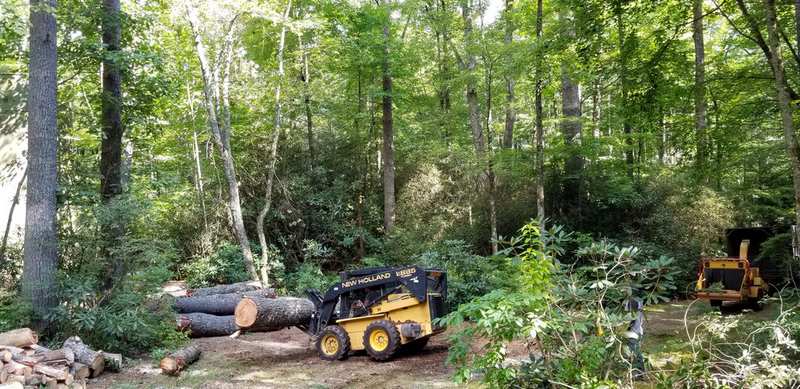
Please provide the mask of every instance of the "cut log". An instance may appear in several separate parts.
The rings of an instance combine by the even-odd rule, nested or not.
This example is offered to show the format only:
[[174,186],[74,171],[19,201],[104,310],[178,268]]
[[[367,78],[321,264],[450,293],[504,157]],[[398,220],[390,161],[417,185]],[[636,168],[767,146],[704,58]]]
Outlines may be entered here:
[[66,367],[62,368],[55,367],[44,364],[38,364],[33,367],[33,372],[36,373],[48,376],[60,381],[66,380],[70,377],[69,371]]
[[64,343],[63,348],[71,350],[74,354],[74,360],[90,367],[92,373],[92,377],[96,377],[101,374],[104,369],[104,358],[102,353],[92,350],[85,344],[82,341],[79,337],[74,336],[67,339]]
[[23,381],[19,381],[19,380],[18,376],[14,376],[14,378],[9,377],[9,379],[4,384],[0,384],[0,389],[24,389],[24,381],[24,377],[21,378]]
[[241,282],[237,283],[224,285],[219,285],[211,287],[190,289],[187,290],[187,296],[205,296],[219,294],[239,293],[261,289],[261,286],[256,282]]
[[251,331],[265,331],[276,330],[285,327],[308,324],[315,309],[313,303],[307,299],[288,297],[283,297],[274,299],[246,297],[237,305],[235,312],[235,322],[239,328]]
[[160,366],[163,374],[172,375],[179,375],[181,371],[185,369],[185,367],[198,360],[201,353],[200,349],[196,346],[192,345],[170,354],[160,361]]
[[106,370],[117,372],[121,370],[123,363],[123,358],[121,354],[116,353],[112,353],[102,352],[105,360],[105,364]]
[[8,352],[11,354],[11,359],[6,359],[5,354],[4,352],[3,355],[3,362],[7,362],[12,359],[18,359],[22,357],[26,356],[25,351],[24,349],[12,346],[0,346],[0,350]]
[[205,337],[224,336],[232,334],[238,330],[238,328],[235,322],[234,316],[218,316],[202,313],[190,313],[186,314],[178,315],[177,322],[179,330],[188,330],[190,337]]
[[179,313],[204,313],[218,315],[233,315],[237,305],[243,297],[255,297],[272,298],[276,297],[273,289],[263,289],[253,291],[241,292],[222,294],[206,295],[178,298],[175,302],[175,310]]
[[13,360],[4,364],[3,369],[9,373],[9,375],[18,375],[27,376],[32,373],[32,368]]
[[38,343],[38,337],[35,332],[28,328],[19,328],[11,331],[0,333],[0,345],[20,347],[26,347]]
[[90,377],[91,373],[90,368],[85,364],[78,362],[74,362],[70,367],[70,373],[76,380],[80,380],[85,379]]
[[58,362],[61,361],[67,364],[72,364],[75,360],[75,354],[71,349],[64,348],[57,350],[49,350],[30,356],[25,355],[16,357],[15,360],[20,363],[30,366],[42,363]]

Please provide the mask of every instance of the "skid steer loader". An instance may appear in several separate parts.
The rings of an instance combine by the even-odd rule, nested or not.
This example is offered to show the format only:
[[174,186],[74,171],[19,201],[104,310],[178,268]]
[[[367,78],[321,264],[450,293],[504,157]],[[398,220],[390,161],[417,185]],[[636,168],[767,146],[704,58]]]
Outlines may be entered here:
[[431,336],[444,330],[433,321],[447,314],[447,280],[445,271],[426,269],[416,266],[396,268],[373,268],[340,273],[341,281],[334,285],[323,295],[314,289],[307,292],[316,309],[309,324],[304,330],[313,337],[320,357],[325,360],[340,360],[346,358],[350,351],[365,350],[374,360],[383,361],[390,359],[402,348],[415,350],[424,348]]
[[761,228],[738,228],[726,230],[726,236],[728,257],[706,257],[701,259],[695,294],[698,299],[708,300],[712,306],[721,308],[724,301],[743,302],[747,307],[757,310],[761,308],[760,301],[768,291],[768,285],[763,276],[764,271],[770,273],[771,269],[763,269],[761,264],[752,262],[760,251],[760,246],[771,235],[768,230]]

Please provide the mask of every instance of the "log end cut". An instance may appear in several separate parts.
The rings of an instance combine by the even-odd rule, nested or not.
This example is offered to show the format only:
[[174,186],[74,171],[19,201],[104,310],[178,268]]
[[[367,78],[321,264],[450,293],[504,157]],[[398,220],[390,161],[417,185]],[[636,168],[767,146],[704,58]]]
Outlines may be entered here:
[[235,322],[238,327],[243,328],[248,328],[254,325],[257,319],[258,313],[258,306],[252,299],[248,298],[243,298],[236,307],[234,315],[235,315]]

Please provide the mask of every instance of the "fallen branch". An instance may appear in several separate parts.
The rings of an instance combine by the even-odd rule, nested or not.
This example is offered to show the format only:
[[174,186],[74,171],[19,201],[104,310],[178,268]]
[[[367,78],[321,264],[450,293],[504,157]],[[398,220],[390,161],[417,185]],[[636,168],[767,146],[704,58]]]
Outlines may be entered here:
[[163,374],[172,375],[179,375],[182,370],[199,359],[201,353],[199,348],[196,346],[189,346],[170,354],[162,359],[160,362],[160,366]]

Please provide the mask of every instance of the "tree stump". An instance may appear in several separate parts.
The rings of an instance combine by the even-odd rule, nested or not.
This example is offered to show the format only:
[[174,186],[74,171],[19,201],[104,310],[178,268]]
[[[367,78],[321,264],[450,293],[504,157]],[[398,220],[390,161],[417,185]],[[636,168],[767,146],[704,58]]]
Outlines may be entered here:
[[38,335],[32,330],[28,328],[19,328],[11,331],[0,333],[0,345],[19,347],[26,347],[38,343]]
[[177,320],[177,325],[180,330],[188,330],[190,337],[205,337],[224,336],[232,334],[238,330],[238,328],[235,322],[234,316],[218,316],[202,313],[190,313],[186,314],[178,315]]
[[198,360],[201,353],[200,349],[196,346],[192,345],[174,352],[163,358],[160,362],[160,366],[163,374],[172,375],[179,375],[181,371],[185,369],[185,367]]
[[104,371],[104,358],[101,352],[98,352],[91,349],[85,344],[82,341],[79,337],[74,336],[67,339],[64,343],[63,348],[71,350],[74,354],[74,360],[80,363],[87,365],[91,369],[92,377],[96,377]]
[[284,297],[273,299],[250,297],[245,297],[237,306],[235,312],[235,322],[238,327],[250,331],[265,331],[276,330],[285,327],[308,324],[315,309],[313,303],[307,299],[288,297]]
[[178,313],[204,313],[216,315],[232,315],[235,311],[237,305],[243,297],[255,297],[274,298],[276,293],[271,289],[262,289],[253,291],[222,294],[195,296],[178,298],[175,302],[175,308]]

